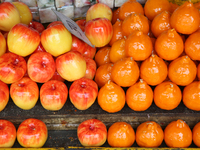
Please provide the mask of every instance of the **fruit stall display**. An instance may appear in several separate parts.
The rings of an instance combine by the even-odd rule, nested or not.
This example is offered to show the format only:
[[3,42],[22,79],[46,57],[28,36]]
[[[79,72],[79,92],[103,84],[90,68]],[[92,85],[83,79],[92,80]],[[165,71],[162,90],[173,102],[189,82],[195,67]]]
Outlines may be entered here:
[[48,1],[42,5],[43,0],[31,1],[20,1],[11,2],[5,1],[0,2],[0,147],[4,148],[9,147],[13,149],[29,148],[54,149],[115,149],[119,148],[130,149],[158,148],[162,149],[183,148],[187,149],[200,147],[200,112],[200,45],[200,18],[199,14],[200,2],[196,1],[183,1],[153,0],[142,1],[130,0],[122,1],[97,1],[67,0],[64,7],[76,7],[81,1],[84,6],[80,5],[80,9],[86,5],[88,9],[79,16],[75,17],[75,11],[70,11],[71,17],[80,28],[89,41],[88,44],[70,32],[57,17],[54,21],[47,17],[44,21],[40,15],[36,21],[30,6],[48,9],[52,12],[51,3],[58,12],[58,4],[65,1]]

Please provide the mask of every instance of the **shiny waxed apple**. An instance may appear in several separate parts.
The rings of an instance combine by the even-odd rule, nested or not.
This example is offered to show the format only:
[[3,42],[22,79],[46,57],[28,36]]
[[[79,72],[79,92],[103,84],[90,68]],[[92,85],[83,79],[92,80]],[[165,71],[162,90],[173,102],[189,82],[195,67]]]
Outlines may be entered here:
[[2,56],[6,51],[6,40],[3,34],[0,32],[0,56]]
[[84,77],[90,79],[94,79],[95,74],[96,72],[97,66],[95,60],[89,57],[84,56],[86,63],[86,73]]
[[4,109],[6,106],[9,100],[9,88],[7,84],[1,81],[0,82],[0,111],[4,110]]

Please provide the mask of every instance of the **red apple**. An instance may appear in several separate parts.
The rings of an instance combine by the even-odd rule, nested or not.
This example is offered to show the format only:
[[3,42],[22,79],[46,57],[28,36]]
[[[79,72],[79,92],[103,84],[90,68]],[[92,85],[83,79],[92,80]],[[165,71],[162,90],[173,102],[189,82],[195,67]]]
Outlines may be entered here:
[[0,82],[0,111],[2,111],[6,106],[9,100],[9,90],[8,85],[1,81]]
[[88,10],[86,14],[86,22],[87,22],[93,19],[100,18],[106,18],[111,21],[112,19],[112,12],[111,8],[106,5],[106,4],[101,3],[97,3],[93,5],[88,9]]
[[56,63],[56,67],[58,72],[61,76],[63,78],[68,81],[74,81],[81,78],[85,76],[86,70],[86,62],[83,56],[77,51],[70,51],[66,53],[58,57],[57,56]]
[[35,29],[36,30],[41,34],[45,29],[42,23],[34,21],[32,21],[29,23],[29,27],[31,27]]
[[40,89],[40,101],[43,107],[48,110],[55,111],[60,110],[64,105],[67,100],[68,94],[68,90],[67,86],[63,82],[56,80],[50,80],[43,84]]
[[26,72],[27,68],[27,65],[25,59],[23,57],[13,53],[8,52],[10,53],[8,53],[3,54],[0,58],[0,80],[7,84],[10,84],[19,80],[23,77]]
[[104,18],[96,18],[98,19],[94,19],[87,22],[85,26],[85,34],[92,44],[93,45],[96,47],[102,47],[106,45],[110,42],[111,39],[113,34],[113,30],[111,22],[108,19]]
[[3,148],[11,148],[14,144],[16,140],[16,129],[13,123],[7,120],[0,120],[0,147]]
[[16,82],[11,84],[10,89],[10,95],[14,103],[20,108],[26,110],[28,110],[34,107],[36,104],[39,97],[39,88],[36,82],[35,82],[28,77],[23,77],[23,78]]
[[69,92],[69,96],[70,100],[75,107],[80,110],[85,110],[89,108],[95,101],[97,97],[98,91],[98,86],[94,80],[86,78],[82,78],[73,82],[70,87]]
[[40,36],[38,32],[34,29],[30,27],[27,25],[20,23],[16,25],[9,31],[7,39],[7,42],[9,51],[24,57],[29,55],[34,52],[35,48],[36,49],[40,42]]
[[6,40],[3,34],[0,32],[0,56],[2,56],[6,51]]
[[45,143],[47,139],[48,135],[48,131],[46,126],[44,122],[40,120],[32,118],[31,118],[24,120],[19,126],[17,130],[17,139],[20,145],[24,147],[31,147],[38,148],[42,147]]
[[46,52],[46,51],[42,45],[41,43],[40,43],[33,53],[42,52]]
[[10,31],[11,28],[15,25],[19,23],[20,23],[20,15],[17,9],[12,3],[8,2],[4,2],[0,4],[0,30],[6,31]]
[[84,121],[78,126],[77,133],[78,138],[80,142],[83,146],[100,146],[104,144],[106,142],[107,138],[107,129],[104,123],[97,119],[91,119]]
[[59,24],[63,25],[62,21],[53,21],[55,22],[51,22],[47,27],[48,28],[55,25]]
[[77,20],[76,23],[84,33],[85,29],[86,19],[79,19],[81,20]]
[[58,70],[56,70],[52,78],[50,79],[53,80],[57,80],[63,82],[66,80],[64,79],[63,79],[57,71]]
[[86,73],[84,77],[86,78],[93,79],[95,75],[97,67],[96,63],[92,58],[86,57],[84,56],[86,63]]
[[43,83],[46,82],[52,78],[56,70],[56,67],[54,59],[51,54],[50,54],[46,52],[36,52],[38,53],[33,53],[29,58],[27,64],[27,68],[29,77],[34,81],[39,83]]

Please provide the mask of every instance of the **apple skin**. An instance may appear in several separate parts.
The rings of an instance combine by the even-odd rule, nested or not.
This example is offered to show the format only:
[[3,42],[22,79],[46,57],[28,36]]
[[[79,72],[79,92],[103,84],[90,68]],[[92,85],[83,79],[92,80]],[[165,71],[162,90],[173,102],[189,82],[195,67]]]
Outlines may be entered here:
[[76,23],[84,33],[85,29],[86,19],[79,19],[81,20],[77,20]]
[[92,58],[86,57],[84,56],[86,63],[86,73],[84,77],[90,79],[94,79],[94,78],[96,71],[97,67],[96,63]]
[[104,144],[106,142],[107,138],[107,129],[104,123],[97,119],[91,119],[84,121],[78,126],[77,133],[78,138],[80,142],[83,146],[100,146]]
[[41,42],[40,43],[33,53],[31,54],[35,53],[40,52],[46,52],[46,51],[42,45]]
[[10,53],[8,53],[3,54],[0,58],[0,80],[7,84],[10,84],[19,80],[23,77],[26,72],[27,68],[27,65],[25,59],[23,57],[13,53],[8,52]]
[[70,82],[74,81],[81,78],[85,76],[86,70],[86,62],[84,58],[80,52],[76,51],[70,51],[56,58],[56,68],[61,77]]
[[29,77],[34,81],[39,83],[43,83],[46,82],[52,78],[56,70],[56,67],[54,59],[51,54],[50,54],[46,52],[36,52],[38,53],[33,53],[29,58],[27,64],[27,68]]
[[0,32],[0,58],[6,51],[6,40],[3,34]]
[[8,2],[4,2],[0,4],[0,30],[6,31],[10,31],[11,28],[15,25],[19,23],[20,23],[20,15],[17,9],[12,3]]
[[59,24],[63,25],[62,21],[53,21],[55,22],[51,22],[47,27],[48,28],[55,25]]
[[11,148],[14,144],[16,140],[16,129],[13,123],[7,120],[5,120],[1,119],[0,122],[0,147],[3,148]]
[[113,30],[111,22],[108,19],[104,18],[98,18],[91,20],[86,23],[85,28],[85,34],[86,36],[95,47],[101,47],[105,46],[109,43],[111,39],[113,34]]
[[6,106],[9,100],[9,88],[7,84],[1,81],[0,82],[0,111],[2,111]]
[[111,21],[112,19],[112,12],[111,8],[106,5],[106,4],[101,3],[97,3],[93,5],[88,9],[88,10],[86,14],[86,22],[87,22],[93,19],[100,18],[106,18]]
[[64,25],[60,24],[56,24],[44,30],[41,35],[41,42],[45,50],[51,54],[52,55],[56,57],[67,52],[71,50],[72,42],[72,36],[70,32],[66,29]]
[[45,29],[46,28],[42,25],[44,24],[39,23],[41,22],[31,21],[28,26],[33,28],[39,32],[40,35]]
[[24,120],[19,126],[17,130],[17,139],[20,145],[23,147],[39,148],[43,146],[45,143],[48,137],[48,131],[46,125],[43,121],[42,121],[38,119],[31,118]]
[[63,107],[67,100],[68,96],[68,90],[67,86],[63,82],[56,80],[51,80],[46,82],[41,86],[40,91],[40,100],[41,104],[45,109],[53,111],[57,111],[61,109]]
[[53,80],[57,80],[63,82],[66,80],[64,79],[63,79],[57,71],[58,70],[56,70],[52,78],[50,79]]
[[23,78],[16,82],[11,84],[10,89],[10,95],[12,99],[16,106],[17,106],[22,109],[27,110],[29,110],[33,108],[36,104],[38,100],[39,96],[39,88],[36,82],[35,82],[28,77],[23,77]]
[[33,19],[32,14],[29,8],[25,3],[21,2],[12,2],[12,5],[13,3],[18,10],[20,15],[21,24],[22,23],[28,25],[29,25],[29,24],[32,20]]
[[40,37],[39,32],[32,28],[27,27],[29,26],[21,23],[20,23],[16,25],[9,31],[7,39],[7,42],[9,51],[24,57],[29,55],[34,52],[35,48],[36,49],[40,42]]

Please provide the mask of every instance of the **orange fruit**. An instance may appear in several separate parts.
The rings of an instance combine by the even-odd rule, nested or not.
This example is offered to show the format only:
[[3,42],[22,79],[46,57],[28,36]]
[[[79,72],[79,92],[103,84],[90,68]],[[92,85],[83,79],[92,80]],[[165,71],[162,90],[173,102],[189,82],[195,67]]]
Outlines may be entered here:
[[192,135],[193,137],[192,136],[194,144],[198,147],[200,147],[200,122],[198,122],[194,127],[192,131]]
[[137,127],[136,132],[136,136],[135,134],[136,139],[136,143],[141,147],[159,147],[161,145],[164,138],[164,134],[163,130],[159,124],[153,121],[147,121],[142,123]]
[[163,59],[154,54],[153,53],[150,57],[143,61],[140,67],[140,76],[143,80],[147,82],[147,84],[154,86],[159,84],[165,80],[167,76],[168,71],[167,66]]
[[110,57],[109,56],[111,47],[107,46],[104,47],[99,49],[96,53],[94,59],[97,65],[97,67],[98,67],[104,64],[109,63],[110,63],[110,58],[109,60]]
[[196,60],[200,60],[200,38],[199,40],[200,35],[200,31],[196,31],[198,32],[195,32],[189,35],[190,36],[186,39],[185,44],[185,52],[191,59]]
[[151,105],[153,101],[153,92],[151,88],[146,82],[141,79],[140,80],[140,81],[136,83],[127,89],[126,94],[126,102],[127,104],[132,110],[137,111],[144,111],[148,109]]
[[162,32],[166,31],[171,28],[170,23],[170,12],[166,11],[161,12],[160,14],[156,15],[152,21],[151,26],[151,31],[155,37],[158,37]]
[[168,60],[173,60],[180,56],[184,49],[184,45],[183,41],[181,37],[176,31],[175,29],[170,29],[166,31],[165,31],[161,34],[160,34],[156,40],[155,44],[155,48],[157,55],[163,59]]
[[118,40],[123,38],[122,29],[122,21],[119,20],[118,19],[112,27],[113,27],[113,35],[109,43],[109,44],[111,47],[113,43]]
[[197,77],[200,81],[200,62],[197,67]]
[[176,108],[180,104],[182,97],[182,93],[179,87],[174,83],[169,81],[164,81],[166,82],[163,82],[156,86],[154,90],[154,102],[156,105],[158,107],[165,110],[172,110]]
[[95,78],[94,79],[98,86],[101,87],[105,85],[110,79],[111,81],[111,70],[113,66],[113,63],[109,63],[102,65],[98,67],[95,74]]
[[98,93],[97,100],[98,98],[98,103],[103,110],[108,112],[110,113],[114,113],[119,111],[124,107],[125,103],[125,93],[123,89],[118,85],[114,83],[110,80],[102,87],[101,87]]
[[128,37],[126,40],[125,45],[125,52],[127,56],[133,57],[134,60],[138,61],[142,61],[146,59],[151,55],[153,48],[152,42],[150,38],[147,34],[145,34],[141,31],[136,31],[134,32],[129,36]]
[[179,6],[179,5],[175,3],[170,2],[170,9],[171,7],[170,12],[173,13]]
[[164,11],[170,11],[170,5],[168,0],[147,0],[144,6],[144,12],[146,16],[149,20],[153,20],[154,17],[160,13]]
[[[198,32],[200,29],[200,23],[199,26],[197,30]],[[199,18],[200,16],[200,8],[199,10]]]
[[148,34],[149,30],[149,25],[148,20],[144,15],[137,13],[133,13],[135,14],[131,14],[126,17],[123,21],[122,26],[122,32],[124,36],[128,36],[129,35],[135,31],[137,30],[141,31],[146,34]]
[[164,131],[164,140],[167,146],[171,148],[186,148],[190,146],[192,142],[192,132],[190,128],[183,120],[179,119],[177,121],[173,121],[168,124]]
[[116,23],[117,19],[119,19],[119,11],[120,7],[116,9],[115,9],[111,12],[114,12],[112,14],[112,18],[111,23],[114,24]]
[[197,70],[196,64],[186,55],[187,56],[182,56],[174,60],[169,64],[168,71],[168,76],[170,80],[176,84],[181,86],[185,86],[189,84],[196,78]]
[[139,76],[139,68],[137,64],[132,58],[133,57],[127,57],[125,58],[124,58],[114,63],[114,64],[111,71],[111,80],[113,81],[120,86],[124,87],[128,87],[132,85],[138,80]]
[[198,9],[200,9],[200,2],[196,2],[198,3],[194,3],[194,7]]
[[139,13],[143,15],[144,15],[144,10],[141,4],[135,0],[128,0],[124,3],[123,3],[119,10],[119,18],[120,20],[124,20],[129,14],[135,13]]
[[131,125],[129,123],[123,122],[117,122],[113,124],[109,127],[107,137],[108,144],[112,147],[130,147],[134,144],[135,140],[135,132]]
[[175,28],[176,31],[183,34],[190,34],[194,32],[198,29],[200,21],[199,18],[199,14],[198,9],[194,7],[193,3],[189,1],[186,1],[186,2],[177,8],[172,14],[170,19],[170,23],[172,28]]
[[192,110],[199,111],[200,111],[200,81],[195,81],[186,86],[185,87],[183,91],[183,102],[186,107]]
[[110,55],[110,60],[113,64],[114,63],[121,59],[126,57],[125,48],[125,40],[123,37],[122,39],[115,41],[111,47],[110,53],[109,57]]

